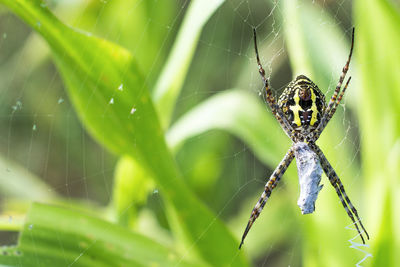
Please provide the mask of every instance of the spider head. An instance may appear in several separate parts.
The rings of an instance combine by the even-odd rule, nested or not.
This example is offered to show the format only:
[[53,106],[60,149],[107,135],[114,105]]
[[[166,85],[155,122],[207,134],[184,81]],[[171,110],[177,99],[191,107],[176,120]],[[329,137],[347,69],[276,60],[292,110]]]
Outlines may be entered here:
[[314,83],[307,77],[303,75],[298,75],[285,89],[279,98],[278,104],[287,118],[294,130],[304,137],[304,140],[310,132],[316,129],[319,124],[325,110],[326,104],[324,95]]

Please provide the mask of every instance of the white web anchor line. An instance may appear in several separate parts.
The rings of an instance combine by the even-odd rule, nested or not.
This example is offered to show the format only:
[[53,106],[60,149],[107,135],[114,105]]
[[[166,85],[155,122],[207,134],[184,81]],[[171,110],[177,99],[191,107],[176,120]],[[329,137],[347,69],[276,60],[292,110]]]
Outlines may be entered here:
[[[366,250],[359,248],[362,247],[370,248],[371,247],[367,244],[364,244],[352,241],[354,240],[361,234],[357,233],[357,235],[347,241],[351,242],[349,247],[364,253],[364,258],[363,258],[358,262],[354,265],[357,267],[361,267],[363,266],[359,264],[363,263],[367,258],[374,256]],[[345,229],[356,231],[357,231],[356,229],[351,227],[354,223],[351,224],[345,227]]]

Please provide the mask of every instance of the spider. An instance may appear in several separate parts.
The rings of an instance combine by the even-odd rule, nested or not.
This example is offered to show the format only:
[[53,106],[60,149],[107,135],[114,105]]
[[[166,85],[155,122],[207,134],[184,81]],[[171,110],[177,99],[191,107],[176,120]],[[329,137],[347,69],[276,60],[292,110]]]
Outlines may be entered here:
[[256,30],[253,28],[255,52],[259,70],[265,89],[265,99],[273,114],[285,132],[293,143],[284,157],[267,182],[263,193],[253,209],[239,246],[239,250],[244,242],[244,240],[253,224],[260,214],[272,192],[275,187],[295,156],[295,145],[301,142],[305,143],[316,156],[331,184],[335,189],[338,196],[343,206],[356,228],[364,244],[365,242],[363,235],[360,230],[359,225],[369,240],[369,236],[361,221],[355,208],[346,193],[342,183],[320,148],[315,143],[326,126],[334,114],[349,84],[351,77],[348,78],[342,90],[342,85],[349,67],[354,45],[354,29],[353,27],[350,53],[335,90],[327,106],[324,95],[314,83],[304,75],[300,75],[287,86],[279,98],[277,103],[271,90],[263,68],[260,62],[257,46],[256,34]]

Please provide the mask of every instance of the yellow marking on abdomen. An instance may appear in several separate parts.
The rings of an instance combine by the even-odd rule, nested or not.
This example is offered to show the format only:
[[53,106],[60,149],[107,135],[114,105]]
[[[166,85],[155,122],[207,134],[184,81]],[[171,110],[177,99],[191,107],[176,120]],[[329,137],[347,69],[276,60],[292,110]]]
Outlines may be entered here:
[[314,125],[317,120],[317,114],[318,112],[316,104],[316,96],[313,90],[311,88],[310,92],[311,90],[311,95],[312,105],[310,110],[312,111],[312,115],[311,117],[310,124],[311,126]]
[[299,111],[303,110],[299,104],[300,99],[299,94],[299,89],[296,89],[295,93],[293,98],[295,102],[295,104],[294,106],[290,106],[290,110],[292,110],[294,117],[294,122],[297,126],[301,126],[301,122],[299,114]]

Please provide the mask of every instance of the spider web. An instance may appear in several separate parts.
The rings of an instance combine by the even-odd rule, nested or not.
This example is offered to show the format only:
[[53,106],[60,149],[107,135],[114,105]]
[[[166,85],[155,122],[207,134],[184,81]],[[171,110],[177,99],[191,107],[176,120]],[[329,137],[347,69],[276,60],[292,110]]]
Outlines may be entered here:
[[[7,172],[13,172],[15,163],[41,179],[48,193],[60,195],[71,202],[77,200],[101,206],[107,205],[111,199],[114,170],[118,158],[110,153],[91,138],[79,122],[75,112],[66,94],[60,77],[49,57],[49,51],[45,43],[14,16],[2,14],[0,28],[0,76],[2,81],[0,97],[1,127],[1,157]],[[278,95],[297,73],[291,71],[284,31],[285,16],[280,1],[227,0],[217,11],[204,28],[197,49],[175,109],[173,121],[178,119],[199,103],[214,95],[232,88],[238,88],[258,97],[261,87],[253,50],[252,27],[257,29],[261,61],[271,81],[273,91]],[[263,189],[266,179],[273,170],[274,166],[267,165],[258,158],[245,142],[221,131],[211,131],[189,140],[177,154],[177,160],[188,183],[200,198],[215,212],[217,217],[228,224],[239,240],[251,211]],[[65,21],[127,47],[140,59],[140,50],[145,44],[145,33],[150,29],[158,33],[159,37],[150,62],[143,62],[147,82],[151,86],[159,73],[187,8],[189,1],[177,1],[166,18],[160,18],[150,11],[145,26],[136,36],[139,40],[135,45],[126,40],[125,25],[102,23],[110,17],[112,1],[54,1],[49,3],[55,13]],[[303,220],[295,203],[298,196],[297,177],[291,175],[284,178],[274,191],[264,210],[270,216],[261,215],[246,240],[245,247],[255,266],[299,266],[302,261],[302,232],[293,229],[306,227],[308,220]],[[338,141],[332,145],[326,156],[342,150],[350,150],[351,158],[331,163],[340,177],[359,162],[360,143],[353,111],[347,107],[347,98],[355,97],[350,88],[335,118],[343,128]],[[311,1],[320,15],[315,27],[328,23],[343,29],[342,39],[346,39],[352,22],[350,1]],[[148,220],[164,234],[160,239],[170,240],[165,219],[162,197],[156,187],[138,216],[143,221]],[[346,57],[335,67],[339,72],[330,72],[328,89],[321,89],[329,98],[332,94]],[[117,14],[122,17],[133,16],[146,2],[142,0],[129,2],[130,7]],[[358,171],[343,183],[348,190],[358,185],[362,173]],[[4,233],[0,236],[2,244],[16,243],[17,234]],[[353,227],[347,227],[345,214],[334,230],[344,232]],[[3,207],[12,206],[15,196],[5,196],[2,200]],[[365,253],[365,257],[355,253],[352,262],[359,264],[371,254]],[[328,182],[324,182],[325,187],[321,195],[334,194]],[[140,231],[154,238],[153,230],[140,226]],[[345,213],[338,200],[334,213]],[[360,245],[351,239],[351,244],[342,244],[360,249]],[[333,22],[324,18],[328,15],[334,18]],[[94,18],[86,19],[86,14],[91,14]],[[277,126],[270,131],[281,131]],[[316,213],[311,216],[327,216]],[[361,203],[358,198],[352,203]],[[16,215],[10,214],[10,221]]]

